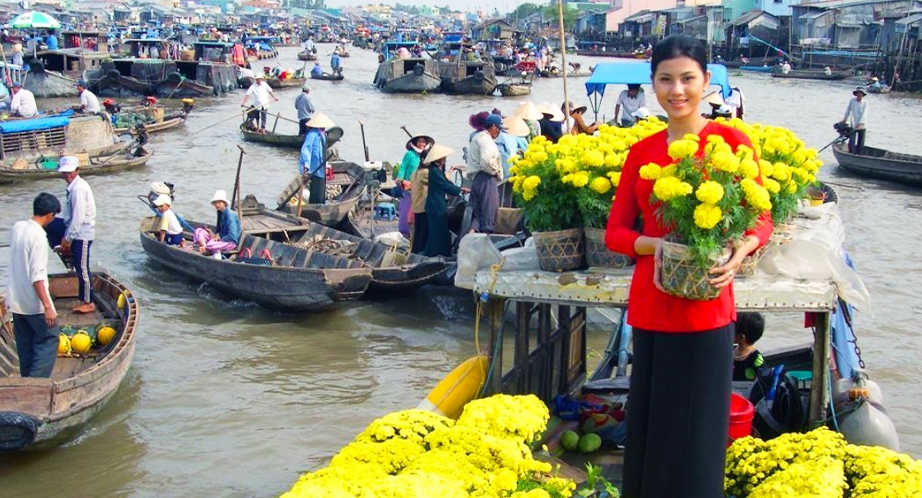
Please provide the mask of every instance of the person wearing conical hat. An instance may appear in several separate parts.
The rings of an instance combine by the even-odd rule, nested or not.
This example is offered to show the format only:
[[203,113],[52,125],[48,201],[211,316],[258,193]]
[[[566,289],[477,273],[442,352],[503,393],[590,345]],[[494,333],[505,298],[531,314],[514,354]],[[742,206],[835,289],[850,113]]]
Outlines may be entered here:
[[850,125],[854,130],[849,136],[848,148],[850,153],[855,154],[860,154],[863,152],[868,111],[868,102],[863,98],[867,95],[867,91],[862,87],[857,87],[853,92],[854,98],[851,99],[848,105],[843,119],[841,123]]
[[310,182],[309,189],[309,204],[324,204],[326,195],[326,130],[336,125],[322,112],[316,112],[311,119],[306,122],[308,130],[304,138],[299,159],[299,172],[304,179]]
[[556,106],[548,102],[546,102],[537,107],[542,114],[542,118],[539,122],[541,134],[551,142],[556,143],[563,134],[562,124],[565,119],[563,113],[556,108]]
[[529,145],[525,138],[529,135],[530,131],[524,120],[520,116],[511,115],[503,118],[503,127],[496,142],[501,154],[504,173],[504,179],[499,186],[499,207],[515,207],[513,194],[509,171],[511,166],[510,159],[524,153]]
[[529,133],[526,139],[529,142],[541,133],[539,121],[543,118],[543,114],[539,111],[537,106],[530,101],[526,101],[515,110],[513,114],[521,118],[529,128]]
[[403,236],[409,239],[410,235],[409,219],[410,219],[412,197],[410,192],[412,187],[412,178],[421,164],[422,159],[434,142],[430,136],[420,135],[411,138],[406,144],[406,151],[400,163],[400,168],[395,178],[398,188],[396,194],[399,201],[398,216],[398,229]]
[[574,135],[582,133],[583,134],[593,134],[598,128],[598,123],[586,124],[583,118],[584,113],[588,110],[587,106],[575,107],[573,103],[569,101],[568,106],[562,106],[562,110],[568,107],[570,114],[570,133]]
[[430,257],[442,256],[447,257],[451,255],[451,234],[448,227],[448,217],[446,196],[457,196],[470,189],[458,187],[448,179],[444,169],[447,157],[455,151],[439,144],[433,144],[422,163],[428,170],[428,191],[425,203],[425,216],[427,220],[428,234],[424,255]]

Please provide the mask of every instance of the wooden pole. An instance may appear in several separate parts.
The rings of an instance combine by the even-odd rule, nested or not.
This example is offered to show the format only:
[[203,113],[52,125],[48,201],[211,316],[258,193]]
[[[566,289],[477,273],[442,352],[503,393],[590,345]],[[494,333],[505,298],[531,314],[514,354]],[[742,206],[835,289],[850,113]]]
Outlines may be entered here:
[[829,403],[829,385],[830,379],[828,362],[831,348],[830,310],[822,313],[815,314],[814,335],[814,347],[812,363],[813,376],[811,386],[809,410],[809,419],[811,428],[825,425],[826,421],[827,407]]
[[564,98],[565,120],[566,132],[570,133],[570,123],[569,119],[571,110],[569,105],[568,90],[567,68],[566,57],[566,35],[564,29],[563,0],[558,0],[558,15],[559,33],[561,52],[561,59],[563,86]]
[[[246,153],[242,146],[238,144],[237,146],[240,151],[235,181],[232,198],[232,209],[238,209],[240,205],[240,198],[241,194],[240,190],[242,162],[243,157]],[[242,212],[238,212],[238,216],[242,219],[243,215]]]

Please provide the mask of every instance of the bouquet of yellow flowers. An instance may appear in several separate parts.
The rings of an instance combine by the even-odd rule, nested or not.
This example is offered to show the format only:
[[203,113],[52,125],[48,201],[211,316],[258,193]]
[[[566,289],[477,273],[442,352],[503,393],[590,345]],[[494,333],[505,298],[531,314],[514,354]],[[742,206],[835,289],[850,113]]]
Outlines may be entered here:
[[[669,145],[668,153],[674,162],[664,167],[651,162],[638,170],[641,178],[654,182],[651,203],[659,203],[657,215],[664,226],[672,227],[674,240],[664,246],[663,273],[663,286],[668,293],[691,299],[706,300],[716,298],[721,290],[708,284],[708,271],[724,257],[728,257],[728,245],[740,239],[746,231],[754,227],[760,215],[772,208],[769,192],[757,180],[761,173],[752,148],[742,145],[733,150],[720,135],[708,135],[703,157],[695,157],[699,149],[699,135],[689,134]],[[680,254],[673,242],[679,242],[685,245]]]

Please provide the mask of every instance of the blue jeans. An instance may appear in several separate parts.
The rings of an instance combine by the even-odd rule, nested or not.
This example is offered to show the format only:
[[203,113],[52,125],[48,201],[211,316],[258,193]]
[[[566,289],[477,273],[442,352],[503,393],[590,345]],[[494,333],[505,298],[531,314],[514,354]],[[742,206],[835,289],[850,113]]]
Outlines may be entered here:
[[48,329],[43,314],[29,315],[24,315],[13,313],[13,320],[14,332],[20,367],[20,373],[22,377],[50,377],[52,372],[57,355],[59,327],[55,326]]
[[85,303],[92,303],[92,278],[90,272],[90,248],[93,241],[87,241],[76,239],[72,243],[71,249],[72,251],[72,265],[78,280],[78,289],[79,299]]

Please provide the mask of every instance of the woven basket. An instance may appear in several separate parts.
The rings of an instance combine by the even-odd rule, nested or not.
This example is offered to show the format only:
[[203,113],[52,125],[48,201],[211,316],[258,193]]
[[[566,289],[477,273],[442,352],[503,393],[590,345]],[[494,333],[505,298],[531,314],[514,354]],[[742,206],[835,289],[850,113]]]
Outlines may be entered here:
[[723,289],[715,287],[708,282],[710,269],[728,261],[732,252],[727,248],[721,253],[713,255],[706,266],[697,265],[692,259],[688,246],[673,241],[663,240],[662,245],[662,258],[661,277],[664,290],[671,295],[692,300],[704,301],[716,299]]
[[780,223],[775,225],[770,240],[770,245],[779,246],[787,244],[794,238],[794,234],[797,229],[795,225],[788,223]]
[[607,247],[605,243],[605,235],[606,231],[604,229],[592,228],[586,227],[584,231],[585,240],[586,260],[588,266],[593,267],[612,268],[617,269],[629,267],[635,264],[635,260],[625,255],[611,251]]
[[533,235],[540,268],[545,271],[561,272],[580,269],[584,266],[585,252],[585,246],[583,240],[583,233],[581,228],[547,232],[537,232]]
[[759,262],[767,249],[767,246],[763,246],[751,254],[744,258],[741,264],[737,275],[741,277],[746,277],[751,276],[754,274]]

